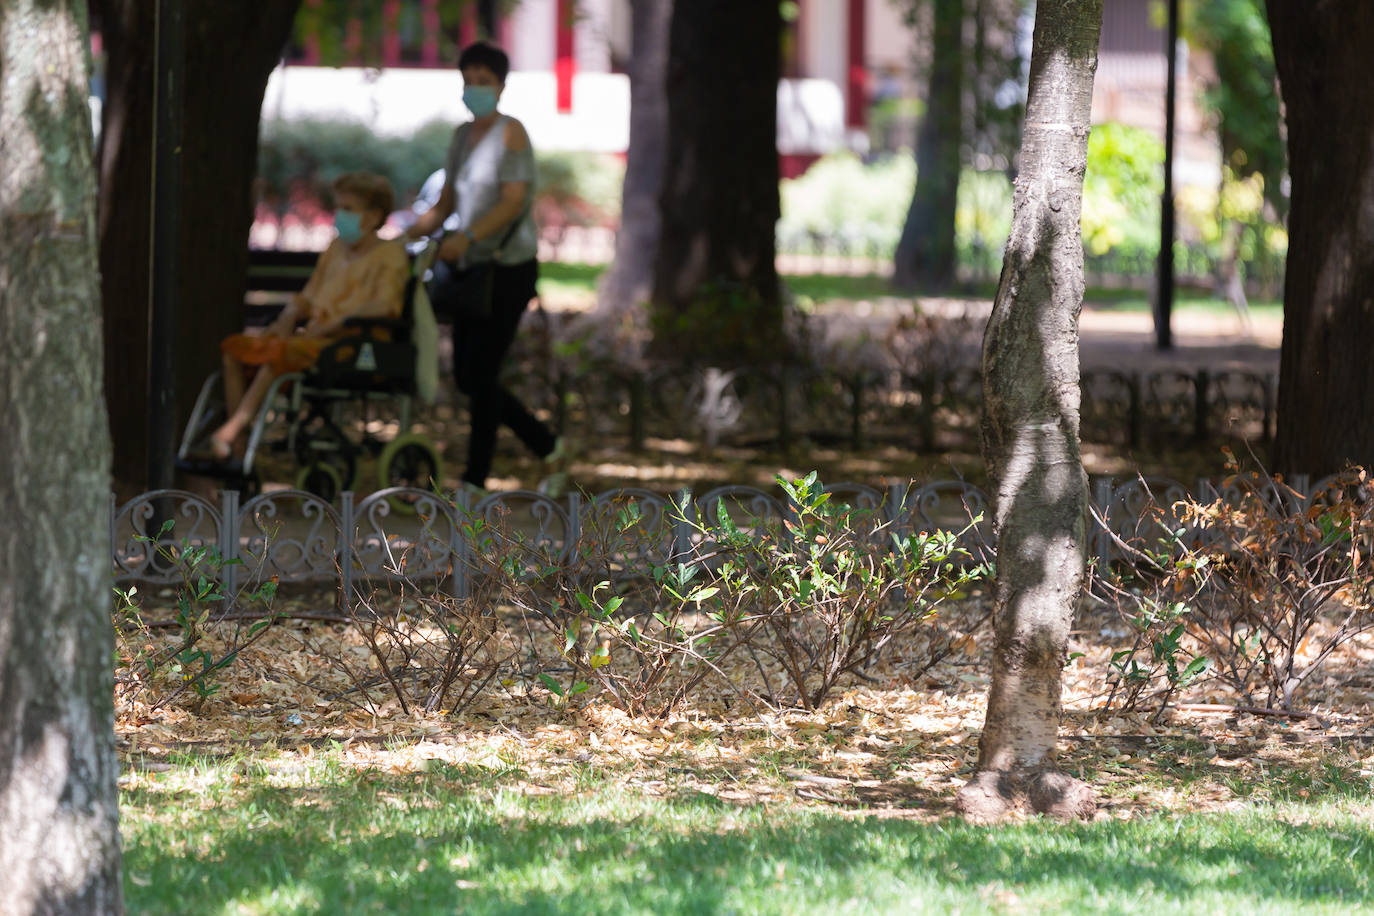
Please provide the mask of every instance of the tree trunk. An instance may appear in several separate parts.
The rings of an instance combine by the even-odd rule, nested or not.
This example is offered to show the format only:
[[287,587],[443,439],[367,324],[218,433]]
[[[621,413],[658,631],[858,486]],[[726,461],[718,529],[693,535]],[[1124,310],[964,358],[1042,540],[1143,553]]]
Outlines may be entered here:
[[669,34],[673,5],[672,0],[632,0],[633,45],[630,66],[631,99],[629,144],[622,198],[621,222],[616,241],[615,257],[600,286],[598,309],[606,317],[618,316],[648,300],[652,291],[654,258],[658,247],[660,222],[658,202],[666,156],[668,126],[665,87]]
[[917,142],[917,183],[905,225],[895,253],[893,283],[901,289],[945,290],[954,283],[956,260],[956,212],[961,160],[963,108],[962,92],[964,0],[935,0],[933,9],[934,27],[932,35],[933,53],[927,96],[927,109],[919,127]]
[[[182,173],[175,362],[175,397],[179,430],[204,377],[219,365],[218,341],[242,328],[247,269],[247,238],[253,215],[252,182],[256,169],[259,118],[266,82],[288,38],[299,0],[271,0],[250,4],[229,0],[206,1],[187,8],[183,168]],[[108,96],[103,114],[100,160],[100,250],[106,328],[107,401],[114,440],[115,478],[123,494],[146,488],[149,386],[149,263],[154,111],[152,103],[155,3],[148,0],[106,0],[104,17]]]
[[1374,4],[1311,3],[1304,0],[1268,0],[1267,6],[1286,119],[1291,196],[1278,407],[1274,462],[1277,470],[1318,476],[1337,471],[1349,462],[1374,468],[1374,413],[1367,407],[1374,398],[1374,377],[1369,370],[1369,349],[1374,337],[1374,159],[1374,87],[1368,79],[1368,50],[1374,42]]
[[85,0],[1,0],[0,5],[0,268],[0,422],[6,446],[0,450],[0,504],[7,512],[0,529],[0,862],[4,865],[0,906],[6,913],[104,914],[122,911],[113,711],[112,631],[110,620],[108,505],[110,446],[103,403],[90,115],[88,105],[88,37]]
[[677,356],[727,363],[777,354],[781,317],[780,293],[775,261],[775,227],[780,214],[776,141],[776,102],[780,63],[781,16],[775,0],[695,0],[676,4],[672,16],[666,89],[668,102],[668,150],[660,208],[662,220],[654,274],[654,347]]
[[1086,482],[1080,458],[1078,324],[1084,289],[1080,213],[1102,0],[1039,0],[1036,14],[1027,111],[1011,231],[994,308],[985,332],[983,355],[984,395],[983,452],[996,483],[997,576],[995,585],[996,633],[992,678],[977,772],[956,798],[956,808],[973,820],[992,820],[1027,802],[1036,811],[1057,816],[1088,816],[1095,808],[1092,790],[1054,770],[1054,753],[1061,712],[1061,678],[1071,620],[1084,577]]

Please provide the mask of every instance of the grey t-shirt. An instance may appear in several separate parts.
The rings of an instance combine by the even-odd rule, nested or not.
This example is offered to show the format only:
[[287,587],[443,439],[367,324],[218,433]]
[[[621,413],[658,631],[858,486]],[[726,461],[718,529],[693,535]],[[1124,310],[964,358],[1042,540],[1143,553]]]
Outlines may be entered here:
[[[446,173],[452,182],[455,194],[455,211],[461,227],[469,227],[499,202],[501,184],[505,182],[527,182],[532,196],[536,178],[535,158],[531,146],[521,150],[509,150],[505,144],[505,134],[510,117],[499,114],[494,124],[475,144],[471,142],[472,122],[467,122],[455,128],[446,159]],[[537,230],[528,204],[512,233],[509,223],[494,235],[480,240],[470,248],[464,260],[464,265],[494,260],[503,265],[518,264],[536,258],[538,243]],[[502,239],[511,232],[509,239],[502,246]]]

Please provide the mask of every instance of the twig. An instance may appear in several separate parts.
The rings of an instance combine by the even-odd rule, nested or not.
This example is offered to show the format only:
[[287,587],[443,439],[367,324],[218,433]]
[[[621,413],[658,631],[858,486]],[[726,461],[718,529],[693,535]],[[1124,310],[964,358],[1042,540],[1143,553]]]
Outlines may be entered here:
[[[213,617],[210,622],[217,623],[224,621],[257,620],[269,619],[284,620],[309,620],[342,623],[353,623],[353,619],[344,615],[307,612],[254,612],[224,615]],[[181,623],[174,620],[146,621],[142,625],[148,629],[181,627]]]
[[1177,704],[1172,708],[1181,711],[1208,713],[1235,713],[1301,719],[1312,719],[1320,723],[1325,727],[1329,726],[1329,720],[1321,715],[1313,712],[1285,710],[1268,707],[1218,704]]

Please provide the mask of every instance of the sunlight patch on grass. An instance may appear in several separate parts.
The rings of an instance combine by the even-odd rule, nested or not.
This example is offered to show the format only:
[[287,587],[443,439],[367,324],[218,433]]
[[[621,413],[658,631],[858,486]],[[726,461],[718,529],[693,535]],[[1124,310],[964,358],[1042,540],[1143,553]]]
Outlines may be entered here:
[[127,893],[132,913],[450,912],[621,913],[737,912],[764,913],[978,912],[1321,913],[1357,912],[1370,900],[1374,841],[1369,798],[1246,806],[1223,814],[1150,817],[1065,826],[1036,820],[999,828],[972,827],[950,819],[926,821],[848,815],[833,808],[781,800],[766,804],[731,804],[704,790],[666,787],[658,798],[609,778],[590,766],[578,792],[545,793],[521,771],[437,765],[424,772],[389,773],[368,767],[298,768],[285,779],[253,772],[244,755],[219,761],[178,763],[168,772],[139,774],[123,795]]

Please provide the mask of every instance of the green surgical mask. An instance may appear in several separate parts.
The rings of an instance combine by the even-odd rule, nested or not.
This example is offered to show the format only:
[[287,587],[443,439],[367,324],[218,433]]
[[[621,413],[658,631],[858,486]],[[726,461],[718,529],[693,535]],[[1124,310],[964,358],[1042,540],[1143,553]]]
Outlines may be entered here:
[[463,100],[464,104],[476,118],[481,118],[492,113],[497,107],[497,95],[495,89],[487,86],[465,86],[463,92]]
[[337,210],[334,215],[334,224],[339,238],[346,243],[351,244],[359,240],[362,234],[361,227],[361,215],[355,212],[343,210]]

